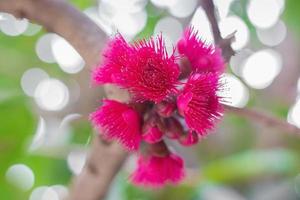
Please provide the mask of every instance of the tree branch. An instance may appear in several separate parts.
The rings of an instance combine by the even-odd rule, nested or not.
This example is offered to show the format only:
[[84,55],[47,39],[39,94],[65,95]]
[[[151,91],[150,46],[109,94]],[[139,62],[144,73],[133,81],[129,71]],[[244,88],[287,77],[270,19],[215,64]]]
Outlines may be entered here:
[[[257,110],[253,110],[248,108],[238,108],[230,106],[225,106],[225,110],[233,113],[247,118],[260,124],[262,124],[268,127],[275,127],[279,128],[284,131],[300,134],[300,129],[295,126],[290,124],[284,120],[262,112]],[[206,13],[207,17],[210,22],[213,33],[214,39],[216,43],[222,50],[223,56],[228,63],[230,59],[235,53],[231,47],[231,43],[234,38],[234,33],[227,38],[223,39],[221,36],[216,16],[215,12],[215,8],[213,0],[202,0],[201,4]]]
[[0,7],[1,11],[11,13],[18,17],[25,18],[40,24],[49,31],[59,34],[74,46],[74,47],[84,59],[90,68],[98,62],[100,57],[99,55],[107,36],[104,33],[96,24],[83,14],[63,0],[0,0]]
[[246,118],[259,124],[261,124],[265,126],[273,128],[277,128],[283,131],[287,131],[285,132],[300,134],[300,129],[297,127],[287,122],[286,121],[274,116],[260,111],[247,108],[238,108],[224,105],[225,109],[228,112],[230,112]]
[[202,0],[201,3],[202,6],[205,11],[205,12],[210,23],[213,34],[214,39],[216,44],[222,49],[222,53],[224,58],[227,62],[231,59],[229,58],[235,54],[235,53],[231,46],[231,43],[234,38],[234,35],[230,35],[230,36],[226,38],[222,38],[221,35],[218,24],[215,12],[216,10],[214,4],[212,0]]
[[[24,17],[41,25],[49,31],[54,32],[60,35],[73,45],[76,50],[80,53],[89,67],[94,67],[99,61],[101,49],[102,49],[106,39],[106,36],[98,26],[86,16],[65,1],[61,0],[0,0],[0,11],[10,13],[18,17]],[[74,179],[70,192],[69,200],[95,200],[104,199],[107,191],[112,180],[122,164],[127,155],[124,151],[118,144],[106,142],[97,136],[94,139],[86,164],[81,174]],[[126,93],[121,93],[120,91],[110,87],[108,91],[108,97],[123,100],[127,97]]]

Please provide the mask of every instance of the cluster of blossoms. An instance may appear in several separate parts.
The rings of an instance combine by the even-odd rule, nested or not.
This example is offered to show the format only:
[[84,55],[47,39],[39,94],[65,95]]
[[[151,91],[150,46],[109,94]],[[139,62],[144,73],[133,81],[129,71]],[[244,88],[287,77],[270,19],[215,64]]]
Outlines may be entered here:
[[164,140],[168,138],[174,140],[185,146],[194,145],[211,131],[222,115],[223,110],[220,98],[217,94],[220,89],[220,77],[224,70],[224,62],[219,49],[200,40],[197,32],[189,26],[184,32],[172,54],[168,55],[162,36],[145,40],[141,40],[131,44],[127,43],[119,33],[110,40],[103,54],[103,63],[92,72],[92,79],[95,84],[114,84],[128,91],[131,97],[129,102],[123,103],[113,100],[103,100],[103,105],[89,116],[93,124],[105,138],[115,140],[122,144],[128,151],[137,152],[139,156],[136,169],[129,178],[133,184],[148,186],[162,186],[169,183],[174,184],[180,182],[185,175],[183,159],[169,150]]

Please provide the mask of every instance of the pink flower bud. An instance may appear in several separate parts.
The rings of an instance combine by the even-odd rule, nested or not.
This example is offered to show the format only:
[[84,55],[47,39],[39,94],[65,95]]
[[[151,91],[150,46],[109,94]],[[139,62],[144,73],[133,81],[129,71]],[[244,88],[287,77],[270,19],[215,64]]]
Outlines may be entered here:
[[146,143],[153,144],[158,142],[162,140],[163,134],[163,125],[161,121],[159,116],[156,114],[151,114],[147,117],[149,118],[145,120],[142,130],[142,137]]
[[151,144],[159,142],[162,139],[163,133],[157,126],[152,126],[148,128],[147,129],[145,132],[144,131],[142,137],[144,141]]
[[198,143],[199,139],[199,137],[197,133],[191,130],[188,133],[180,137],[179,140],[180,144],[182,144],[184,146],[190,146]]
[[180,136],[184,134],[184,130],[181,124],[176,118],[172,117],[170,118],[168,118],[164,120],[165,126],[166,127],[165,134],[168,138],[172,139],[176,139],[180,137]]
[[176,108],[176,107],[175,103],[171,102],[165,102],[165,101],[155,105],[155,109],[156,113],[157,113],[161,116],[166,118],[171,116]]

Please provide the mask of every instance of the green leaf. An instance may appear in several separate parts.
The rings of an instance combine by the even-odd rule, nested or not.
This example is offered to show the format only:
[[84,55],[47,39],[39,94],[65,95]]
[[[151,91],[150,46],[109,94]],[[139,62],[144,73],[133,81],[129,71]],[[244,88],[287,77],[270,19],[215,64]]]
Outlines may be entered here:
[[287,150],[280,149],[276,149],[272,150],[253,150],[233,155],[217,161],[211,162],[201,170],[205,180],[219,182],[229,182],[246,180],[257,177],[267,175],[287,175],[296,174],[297,171],[300,165],[300,160],[296,153]]

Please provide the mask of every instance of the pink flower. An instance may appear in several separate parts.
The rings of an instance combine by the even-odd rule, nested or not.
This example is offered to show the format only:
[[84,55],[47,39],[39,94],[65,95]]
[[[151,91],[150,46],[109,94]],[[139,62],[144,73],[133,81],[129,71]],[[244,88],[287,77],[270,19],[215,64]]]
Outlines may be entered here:
[[[224,70],[224,62],[222,58],[220,49],[206,44],[199,39],[197,31],[190,27],[185,30],[183,36],[177,44],[179,55],[175,55],[175,48],[171,54],[167,53],[165,44],[161,35],[156,38],[151,38],[147,40],[140,40],[130,44],[119,34],[108,42],[103,54],[102,63],[92,73],[92,80],[94,84],[113,84],[128,91],[131,97],[128,104],[112,100],[103,100],[103,106],[89,116],[93,124],[106,139],[116,140],[128,150],[144,151],[139,156],[136,169],[130,177],[132,183],[142,186],[159,187],[169,184],[179,183],[185,175],[183,160],[178,156],[170,152],[164,137],[175,139],[183,146],[188,146],[198,143],[216,124],[223,114],[223,108],[221,102],[222,98],[218,96],[218,92],[221,87],[219,81],[221,75]],[[142,141],[143,141],[143,148],[139,148]]]
[[156,40],[152,38],[148,41],[144,40],[138,41],[131,45],[127,44],[123,38],[119,35],[109,43],[108,51],[106,50],[104,62],[102,66],[93,72],[93,80],[96,82],[101,84],[106,83],[114,83],[128,90],[132,94],[136,101],[145,101],[149,100],[157,103],[165,99],[177,91],[176,87],[180,71],[176,62],[176,58],[174,55],[168,56],[162,37],[161,35]]
[[193,131],[195,131],[201,135],[205,135],[207,131],[214,128],[216,122],[222,115],[223,110],[220,101],[220,97],[217,96],[217,92],[219,88],[219,75],[212,73],[195,73],[197,74],[192,74],[189,78],[182,91],[177,98],[177,106],[180,114],[184,116],[187,126]]
[[136,185],[155,187],[159,187],[163,186],[168,183],[175,184],[179,182],[183,179],[185,174],[184,169],[184,164],[182,159],[178,156],[174,154],[170,153],[164,156],[148,155],[145,156],[141,155],[139,157],[136,169],[130,177],[131,181]]
[[114,83],[118,81],[116,80],[120,81],[120,77],[122,73],[122,70],[129,64],[131,59],[135,59],[133,55],[134,51],[130,46],[120,34],[117,34],[115,37],[109,40],[107,45],[103,53],[103,58],[102,65],[99,66],[93,70],[92,75],[92,79],[93,83],[97,84]]
[[177,45],[179,53],[182,54],[187,57],[191,64],[192,70],[198,72],[215,72],[222,73],[224,70],[224,61],[222,57],[221,51],[222,50],[212,45],[205,44],[205,42],[201,41],[201,40],[198,35],[198,31],[194,31],[193,27],[188,27],[184,32],[183,36],[179,41]]
[[103,104],[102,107],[90,115],[90,119],[94,125],[96,127],[103,131],[104,136],[110,139],[115,139],[119,141],[123,146],[129,150],[137,150],[139,147],[141,139],[141,118],[137,112],[132,108],[126,104],[121,103],[113,100],[103,100]]

